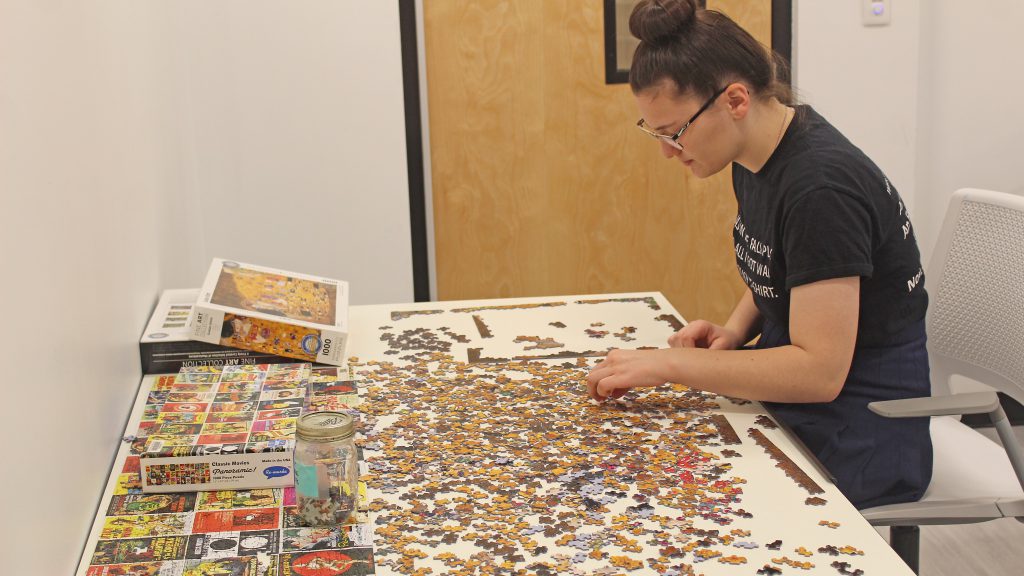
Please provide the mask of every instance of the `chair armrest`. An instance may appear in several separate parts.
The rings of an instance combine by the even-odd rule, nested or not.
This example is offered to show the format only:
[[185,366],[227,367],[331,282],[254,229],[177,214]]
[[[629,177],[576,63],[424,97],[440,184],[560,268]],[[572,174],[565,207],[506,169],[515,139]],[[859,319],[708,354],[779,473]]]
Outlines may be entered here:
[[861,510],[862,514],[872,526],[928,525],[963,524],[988,521],[1001,518],[1005,516],[993,498],[969,498],[937,501],[923,501],[892,504]]
[[1001,407],[996,392],[977,392],[971,393],[874,402],[868,404],[868,408],[873,412],[882,416],[892,418],[940,416],[990,413]]
[[1018,498],[1016,499],[1001,499],[996,503],[1003,514],[1007,517],[1015,517],[1019,522],[1024,522],[1024,498]]

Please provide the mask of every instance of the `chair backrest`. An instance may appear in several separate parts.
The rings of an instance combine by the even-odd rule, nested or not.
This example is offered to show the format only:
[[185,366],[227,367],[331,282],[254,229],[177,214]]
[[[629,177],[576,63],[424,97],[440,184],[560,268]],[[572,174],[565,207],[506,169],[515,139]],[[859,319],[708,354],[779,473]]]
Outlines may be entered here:
[[949,394],[949,376],[958,374],[988,385],[1024,403],[1024,196],[976,189],[960,189],[952,196],[926,278],[930,301],[927,322],[934,395]]

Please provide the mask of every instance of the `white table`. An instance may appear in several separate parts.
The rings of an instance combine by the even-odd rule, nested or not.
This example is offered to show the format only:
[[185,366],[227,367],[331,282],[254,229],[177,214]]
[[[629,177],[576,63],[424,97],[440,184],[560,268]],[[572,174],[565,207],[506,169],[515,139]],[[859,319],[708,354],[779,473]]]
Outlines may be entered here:
[[[663,347],[681,318],[659,293],[626,294],[351,307],[348,351],[363,400],[364,448],[377,574],[409,573],[429,567],[436,574],[478,570],[485,565],[542,574],[687,574],[754,574],[769,567],[785,574],[862,572],[887,576],[912,573],[867,522],[780,428],[774,428],[758,403],[737,402],[672,386],[632,393],[620,401],[597,405],[586,396],[584,374],[610,348]],[[121,446],[78,575],[104,574],[87,567],[128,450]],[[136,430],[145,399],[141,393],[126,433]],[[171,562],[158,576],[182,573],[182,563]],[[790,465],[791,478],[777,465]]]
[[[645,293],[355,307],[351,312],[354,333],[348,349],[362,364],[354,370],[367,382],[367,407],[385,401],[366,446],[368,463],[379,475],[370,484],[370,500],[385,508],[377,513],[395,533],[377,537],[377,573],[390,573],[404,557],[417,568],[430,567],[437,574],[466,566],[445,556],[487,558],[495,564],[513,557],[517,570],[542,560],[555,567],[550,573],[594,574],[610,568],[622,573],[637,560],[641,567],[634,573],[651,573],[684,563],[705,574],[752,574],[768,565],[789,574],[809,571],[840,575],[833,562],[849,563],[842,570],[890,575],[911,573],[881,537],[780,428],[769,428],[762,406],[670,387],[632,394],[621,401],[599,406],[585,397],[585,367],[577,367],[579,352],[594,352],[583,361],[590,366],[609,348],[664,347],[679,316],[659,293]],[[517,481],[527,481],[533,497],[509,497],[505,530],[521,540],[498,549],[482,550],[480,533],[501,539],[501,522],[480,520],[499,508],[486,496],[457,512],[455,486],[485,484],[491,493]],[[675,488],[658,487],[659,498],[637,499],[639,486],[672,478],[680,478]],[[581,497],[604,506],[577,527],[563,519],[581,518]],[[449,346],[444,363],[424,360],[434,340]],[[426,348],[395,354],[392,345],[404,335]],[[571,480],[573,473],[602,471],[600,482]],[[547,459],[570,464],[549,471],[530,461]],[[777,466],[780,460],[798,467],[795,480]],[[626,467],[630,460],[644,463],[645,479]],[[554,436],[528,435],[531,421]],[[492,472],[505,467],[510,482],[494,481]],[[419,540],[400,547],[394,544],[400,536]],[[421,480],[402,482],[403,474],[422,474]],[[383,367],[369,362],[382,358],[396,364]],[[470,461],[460,465],[457,455],[462,448]],[[718,491],[742,490],[734,499]],[[501,378],[524,380],[518,384],[501,384]],[[408,467],[406,472],[394,469],[395,459]],[[568,358],[538,359],[551,354],[565,354]],[[775,460],[759,442],[778,452]],[[807,505],[808,498],[820,498],[821,505]],[[674,548],[685,555],[664,558]],[[625,444],[635,447],[627,454],[618,449]],[[452,480],[452,470],[469,475]],[[600,467],[609,462],[620,464],[614,469]],[[533,359],[509,365],[517,357]],[[525,448],[537,440],[546,446]],[[453,417],[453,405],[464,411]],[[544,341],[551,348],[533,348]]]

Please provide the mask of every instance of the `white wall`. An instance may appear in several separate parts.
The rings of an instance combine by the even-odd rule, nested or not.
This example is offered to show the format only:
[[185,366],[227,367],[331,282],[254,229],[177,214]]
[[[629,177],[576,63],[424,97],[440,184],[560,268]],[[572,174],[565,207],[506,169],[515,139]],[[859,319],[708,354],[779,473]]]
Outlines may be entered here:
[[201,277],[210,258],[216,256],[350,281],[352,304],[413,301],[413,286],[398,2],[309,0],[297,3],[278,0],[181,0],[161,6],[176,50],[169,72],[175,80],[176,113],[184,120],[178,135],[187,154],[180,166],[189,179],[178,208],[180,220],[196,227],[202,248],[181,283]]
[[4,302],[0,345],[3,403],[0,431],[8,455],[3,474],[0,574],[68,574],[75,567],[138,383],[137,339],[162,278],[161,254],[168,258],[173,240],[159,222],[158,210],[176,183],[164,177],[169,144],[162,136],[172,123],[160,95],[166,84],[160,70],[159,24],[149,3],[27,1],[3,4],[0,13],[0,302]]
[[860,23],[860,0],[794,0],[794,81],[804,100],[818,108],[841,130],[872,157],[896,184],[910,209],[926,270],[950,194],[960,187],[971,186],[1024,194],[1024,178],[1017,157],[1024,146],[1024,108],[1017,103],[1024,87],[1018,59],[1024,52],[1024,39],[1019,30],[1024,17],[1024,3],[1007,0],[975,0],[967,3],[954,0],[890,0],[892,23],[886,27],[863,27]]
[[918,204],[916,170],[918,87],[920,0],[893,0],[891,25],[883,27],[865,27],[861,24],[861,0],[794,0],[793,45],[793,79],[800,99],[814,107],[879,165],[900,193],[913,217]]
[[76,566],[140,377],[137,341],[159,288],[199,285],[210,257],[217,255],[350,280],[355,304],[413,299],[396,2],[313,0],[304,1],[0,0],[0,293],[5,328],[0,333],[0,383],[4,390],[0,432],[9,459],[0,478],[0,574],[69,574]]
[[955,190],[964,187],[984,188],[1024,195],[1024,171],[1021,160],[1024,150],[1024,107],[1020,103],[1024,89],[1021,58],[1024,53],[1024,37],[1021,33],[1021,24],[1024,20],[1024,3],[1012,0],[975,0],[965,3],[952,0],[934,0],[924,4],[922,11],[922,71],[919,104],[918,188],[922,191],[922,202],[916,214],[928,228],[929,248],[934,244],[949,198]]

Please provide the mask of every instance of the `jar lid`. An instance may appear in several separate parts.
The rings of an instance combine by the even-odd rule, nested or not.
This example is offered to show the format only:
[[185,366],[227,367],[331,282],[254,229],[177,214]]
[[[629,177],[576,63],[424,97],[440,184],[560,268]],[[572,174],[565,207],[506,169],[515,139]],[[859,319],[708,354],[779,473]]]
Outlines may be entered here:
[[355,423],[354,418],[350,415],[342,412],[332,411],[319,411],[302,415],[297,421],[297,434],[304,439],[318,441],[340,440],[349,438],[354,435]]

